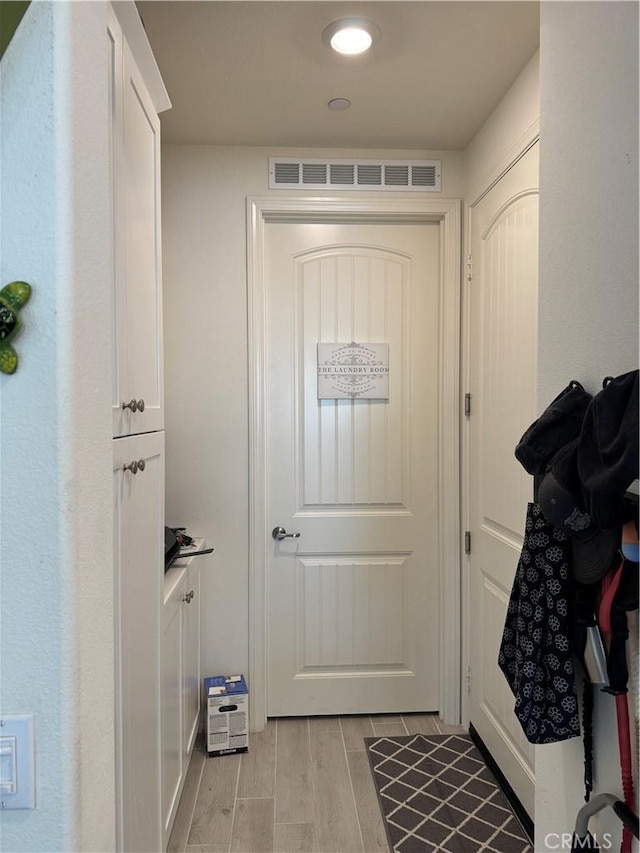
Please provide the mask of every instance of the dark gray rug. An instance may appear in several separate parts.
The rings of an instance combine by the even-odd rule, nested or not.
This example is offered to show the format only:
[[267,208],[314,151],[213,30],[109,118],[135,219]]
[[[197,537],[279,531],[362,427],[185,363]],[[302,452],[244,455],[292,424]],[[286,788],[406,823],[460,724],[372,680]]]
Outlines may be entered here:
[[413,735],[398,737],[366,738],[365,742],[390,846],[397,853],[493,853],[532,853],[531,844],[475,745],[467,735]]

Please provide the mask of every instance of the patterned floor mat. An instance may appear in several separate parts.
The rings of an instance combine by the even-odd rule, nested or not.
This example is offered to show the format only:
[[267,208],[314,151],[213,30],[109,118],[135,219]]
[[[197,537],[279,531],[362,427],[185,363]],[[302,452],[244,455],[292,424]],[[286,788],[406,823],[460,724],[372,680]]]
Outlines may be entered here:
[[457,735],[417,735],[398,737],[366,738],[365,742],[390,846],[397,853],[496,853],[532,853],[533,848],[504,795],[469,736]]

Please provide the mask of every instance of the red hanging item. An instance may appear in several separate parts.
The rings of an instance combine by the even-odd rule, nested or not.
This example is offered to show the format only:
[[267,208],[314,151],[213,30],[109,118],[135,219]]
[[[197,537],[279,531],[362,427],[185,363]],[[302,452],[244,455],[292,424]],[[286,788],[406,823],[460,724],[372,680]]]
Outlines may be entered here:
[[[598,620],[601,631],[605,634],[608,642],[608,663],[609,687],[603,689],[615,696],[622,785],[625,803],[633,810],[635,805],[629,715],[627,696],[627,686],[628,674],[626,662],[626,642],[628,635],[626,616],[623,610],[613,608],[614,601],[621,583],[625,560],[621,557],[619,564],[614,566],[601,582],[601,600],[598,613]],[[621,848],[621,853],[632,853],[632,834],[626,824],[623,829]]]

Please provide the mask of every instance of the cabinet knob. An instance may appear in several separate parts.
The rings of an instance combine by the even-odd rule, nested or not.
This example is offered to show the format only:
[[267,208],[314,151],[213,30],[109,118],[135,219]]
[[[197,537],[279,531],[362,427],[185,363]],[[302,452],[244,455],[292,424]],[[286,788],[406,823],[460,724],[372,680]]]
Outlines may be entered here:
[[137,467],[139,471],[144,471],[146,466],[146,462],[143,458],[137,461]]
[[145,409],[145,403],[144,399],[137,400],[133,399],[128,402],[122,402],[121,406],[123,410],[129,409],[133,412],[137,411],[142,413]]
[[183,602],[187,603],[191,603],[195,595],[195,594],[194,590],[191,590],[185,594],[182,599]]
[[133,475],[137,474],[139,467],[139,463],[135,460],[130,463],[123,465],[123,471],[129,470]]

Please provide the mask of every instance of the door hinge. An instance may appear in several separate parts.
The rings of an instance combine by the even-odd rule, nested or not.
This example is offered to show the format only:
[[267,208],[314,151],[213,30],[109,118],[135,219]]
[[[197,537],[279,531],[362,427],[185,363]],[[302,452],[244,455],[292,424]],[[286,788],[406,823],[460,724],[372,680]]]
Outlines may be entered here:
[[464,554],[471,554],[471,531],[464,531]]
[[464,414],[466,418],[470,417],[471,413],[471,393],[465,393],[464,398]]
[[467,258],[467,280],[470,281],[472,280],[472,265],[473,261],[472,256],[470,253]]
[[467,667],[466,678],[466,688],[468,693],[472,692],[471,691],[471,666]]

